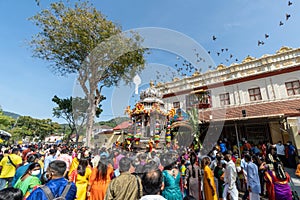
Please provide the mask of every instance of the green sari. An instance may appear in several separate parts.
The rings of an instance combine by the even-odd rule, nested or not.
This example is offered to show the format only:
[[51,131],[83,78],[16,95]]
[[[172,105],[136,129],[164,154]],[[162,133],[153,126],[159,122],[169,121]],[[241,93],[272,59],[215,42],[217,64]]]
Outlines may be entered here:
[[25,193],[31,193],[34,187],[41,184],[41,182],[38,177],[34,176],[30,176],[28,177],[24,180],[22,182],[21,177],[20,177],[16,183],[15,182],[14,188],[17,188],[21,190],[24,196],[28,196],[29,195]]

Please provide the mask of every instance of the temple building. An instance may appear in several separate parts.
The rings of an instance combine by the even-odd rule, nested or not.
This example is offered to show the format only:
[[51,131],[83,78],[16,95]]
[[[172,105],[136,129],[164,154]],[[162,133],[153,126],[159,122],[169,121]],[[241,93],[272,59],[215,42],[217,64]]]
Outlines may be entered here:
[[234,63],[229,66],[220,65],[214,70],[208,71],[202,74],[196,72],[193,76],[181,79],[175,79],[171,82],[161,84],[157,84],[156,88],[161,92],[166,111],[174,108],[181,109],[185,111],[192,108],[197,108],[201,128],[206,127],[207,132],[206,135],[213,136],[215,133],[215,138],[225,138],[233,140],[246,140],[255,143],[266,141],[273,143],[290,141],[297,146],[299,154],[300,146],[300,81],[300,48],[295,49],[287,47],[282,47],[273,55],[264,55],[259,58],[247,57],[240,63]]

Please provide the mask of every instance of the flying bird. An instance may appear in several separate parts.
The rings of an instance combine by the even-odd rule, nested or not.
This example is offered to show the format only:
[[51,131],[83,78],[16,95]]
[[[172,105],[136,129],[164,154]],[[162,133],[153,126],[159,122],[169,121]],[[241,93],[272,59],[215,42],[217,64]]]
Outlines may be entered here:
[[285,24],[281,21],[280,20],[279,26],[281,26]]
[[269,35],[267,34],[265,34],[265,39],[269,38]]
[[217,39],[216,36],[214,36],[211,38],[215,41]]
[[291,6],[293,3],[290,1],[288,1],[288,6]]
[[286,14],[286,21],[292,16],[290,14]]
[[263,45],[264,45],[264,42],[259,40],[258,41],[258,46]]

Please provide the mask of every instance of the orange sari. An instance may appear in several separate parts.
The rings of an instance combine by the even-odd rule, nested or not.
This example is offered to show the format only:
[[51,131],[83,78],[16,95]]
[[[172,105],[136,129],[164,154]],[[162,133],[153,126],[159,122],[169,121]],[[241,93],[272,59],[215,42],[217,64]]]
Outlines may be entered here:
[[97,168],[93,168],[89,183],[89,184],[91,187],[90,193],[89,200],[104,200],[107,188],[111,180],[111,178],[113,175],[113,167],[109,164],[107,167],[107,174],[105,180],[97,178],[97,174],[99,173]]

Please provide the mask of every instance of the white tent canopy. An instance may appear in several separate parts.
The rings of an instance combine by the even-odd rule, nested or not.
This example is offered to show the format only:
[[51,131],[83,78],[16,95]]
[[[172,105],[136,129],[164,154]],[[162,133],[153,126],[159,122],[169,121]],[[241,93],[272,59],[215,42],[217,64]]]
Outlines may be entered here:
[[3,130],[0,130],[0,135],[11,137],[12,135],[9,133]]

